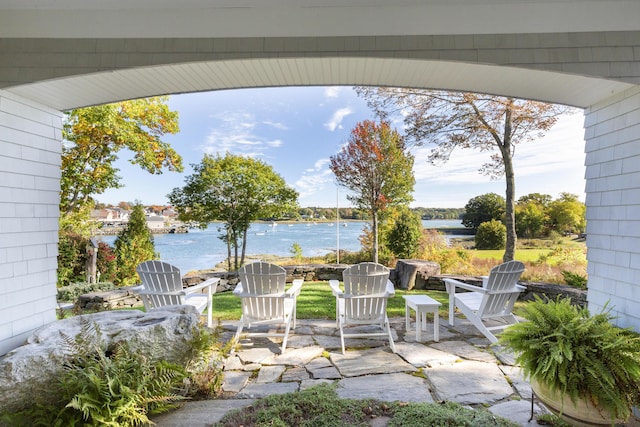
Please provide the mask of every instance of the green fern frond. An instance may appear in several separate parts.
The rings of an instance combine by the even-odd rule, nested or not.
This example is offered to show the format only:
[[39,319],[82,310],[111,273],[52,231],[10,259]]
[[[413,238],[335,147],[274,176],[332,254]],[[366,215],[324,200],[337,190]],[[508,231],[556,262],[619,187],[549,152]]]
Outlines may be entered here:
[[600,313],[591,316],[587,309],[574,306],[569,299],[559,299],[547,302],[539,299],[525,306],[519,313],[528,321],[508,327],[501,336],[500,342],[516,354],[516,362],[522,366],[525,376],[541,381],[554,391],[558,391],[575,401],[579,398],[586,398],[601,404],[612,412],[616,418],[626,418],[630,413],[630,408],[640,402],[640,336],[631,330],[615,327],[612,323],[613,318],[608,307]]

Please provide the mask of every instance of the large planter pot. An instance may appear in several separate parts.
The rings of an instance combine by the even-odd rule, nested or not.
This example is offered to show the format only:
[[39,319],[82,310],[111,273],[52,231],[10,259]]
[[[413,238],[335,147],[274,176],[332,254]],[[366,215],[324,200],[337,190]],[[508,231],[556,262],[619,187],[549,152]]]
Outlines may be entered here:
[[[591,401],[583,399],[579,399],[574,403],[569,396],[564,396],[553,391],[544,384],[532,379],[531,384],[532,390],[542,403],[551,411],[573,426],[582,427],[612,425],[611,415],[608,410],[594,406]],[[616,420],[615,423],[621,423],[625,420]]]

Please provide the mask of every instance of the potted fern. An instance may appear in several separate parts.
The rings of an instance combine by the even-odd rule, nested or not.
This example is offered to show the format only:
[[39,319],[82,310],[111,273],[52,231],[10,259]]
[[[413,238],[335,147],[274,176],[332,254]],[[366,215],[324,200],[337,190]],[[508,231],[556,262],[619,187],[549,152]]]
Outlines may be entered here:
[[533,391],[547,407],[573,425],[609,425],[628,419],[634,406],[640,405],[640,336],[629,329],[624,329],[614,326],[609,311],[591,316],[588,310],[571,304],[569,298],[544,301],[538,298],[533,302],[526,304],[519,314],[528,320],[509,327],[501,334],[500,343],[514,352],[525,376],[530,378]]

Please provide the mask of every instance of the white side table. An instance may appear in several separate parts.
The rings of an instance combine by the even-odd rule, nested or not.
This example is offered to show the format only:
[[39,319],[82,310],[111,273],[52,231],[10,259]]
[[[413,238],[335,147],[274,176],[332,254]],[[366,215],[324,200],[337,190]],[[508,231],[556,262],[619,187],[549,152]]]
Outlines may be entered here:
[[441,303],[426,295],[404,295],[406,316],[406,330],[410,330],[410,309],[414,309],[416,312],[416,341],[420,342],[422,329],[426,331],[426,313],[433,313],[434,321],[434,341],[439,341],[439,316],[438,311],[441,305]]

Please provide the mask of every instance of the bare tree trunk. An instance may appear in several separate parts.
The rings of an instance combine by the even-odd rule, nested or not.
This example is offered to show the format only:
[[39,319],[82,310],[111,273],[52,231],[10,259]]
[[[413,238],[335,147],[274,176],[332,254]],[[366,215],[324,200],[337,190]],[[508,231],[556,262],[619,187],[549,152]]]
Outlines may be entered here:
[[234,259],[235,271],[237,271],[240,267],[239,263],[238,254],[238,239],[237,230],[233,230],[234,244]]
[[231,241],[230,228],[227,224],[226,230],[227,238],[226,237],[227,249],[227,259],[228,271],[231,271]]
[[245,227],[243,231],[242,242],[242,247],[240,265],[243,265],[245,261],[246,245],[247,241],[247,237],[248,227]]
[[373,245],[373,261],[378,264],[379,255],[379,251],[378,228],[378,218],[377,211],[373,209],[372,214],[372,226],[373,240],[374,238]]
[[503,256],[503,262],[514,260],[517,240],[515,218],[515,175],[513,166],[511,136],[511,109],[507,108],[505,116],[505,132],[503,140],[503,145],[501,148],[505,172],[506,188],[506,206],[505,210],[506,242],[505,252]]

